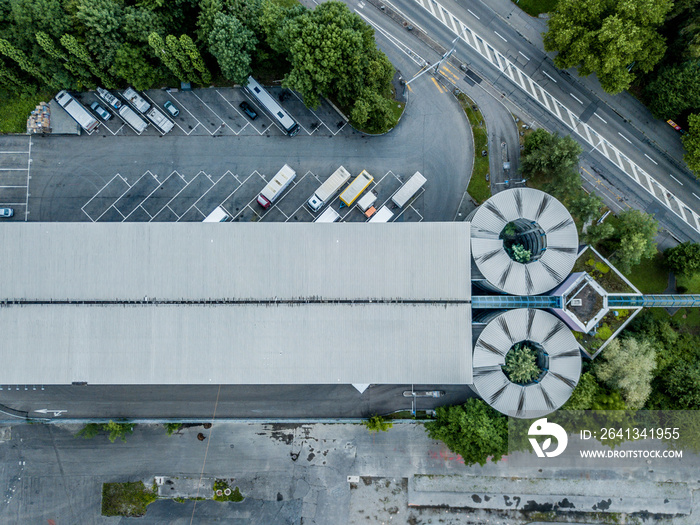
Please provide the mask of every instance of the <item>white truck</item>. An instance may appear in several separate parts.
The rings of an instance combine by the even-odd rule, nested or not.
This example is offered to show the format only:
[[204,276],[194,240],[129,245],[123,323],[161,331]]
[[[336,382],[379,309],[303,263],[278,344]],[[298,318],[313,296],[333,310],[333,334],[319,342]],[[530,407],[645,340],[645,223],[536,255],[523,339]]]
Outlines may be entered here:
[[401,208],[422,188],[426,181],[425,177],[420,172],[416,172],[392,197],[391,199],[395,205]]
[[265,209],[269,208],[272,203],[279,198],[284,191],[292,182],[296,176],[296,172],[289,166],[286,163],[278,172],[275,176],[263,189],[257,198],[257,202]]
[[146,113],[150,108],[151,104],[149,103],[135,91],[132,87],[129,87],[122,92],[122,96],[137,110],[142,113]]
[[340,195],[341,206],[344,205],[350,207],[357,199],[374,180],[372,176],[365,170],[363,170]]
[[351,175],[342,165],[314,192],[314,193],[308,201],[307,204],[310,209],[314,212],[320,211],[321,207],[333,198],[344,184],[350,179]]
[[161,112],[157,108],[153,107],[145,113],[146,116],[153,124],[162,134],[166,134],[172,130],[175,124],[170,120]]
[[217,206],[202,222],[224,222],[228,219],[229,215],[221,206]]
[[332,223],[337,221],[340,219],[340,215],[331,207],[327,208],[318,218],[316,218],[314,222],[323,223]]
[[79,102],[63,89],[55,97],[56,102],[88,133],[99,127],[99,121]]
[[108,105],[118,111],[122,105],[118,98],[109,92],[108,90],[101,87],[97,87],[96,90],[99,95]]
[[142,119],[139,115],[128,106],[126,105],[122,105],[118,112],[121,117],[140,135],[148,126],[148,123]]
[[374,215],[368,222],[373,223],[385,223],[390,221],[394,214],[387,206],[384,206],[378,211]]

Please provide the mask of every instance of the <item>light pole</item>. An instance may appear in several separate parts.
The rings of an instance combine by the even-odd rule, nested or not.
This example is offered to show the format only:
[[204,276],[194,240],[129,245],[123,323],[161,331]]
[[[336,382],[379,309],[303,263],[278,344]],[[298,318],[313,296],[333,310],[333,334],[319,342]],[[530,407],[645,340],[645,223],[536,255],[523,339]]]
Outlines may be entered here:
[[[434,66],[434,73],[438,73],[437,72],[440,66],[456,49],[456,44],[457,40],[461,37],[464,32],[464,26],[462,30],[455,38],[452,42],[452,46],[441,58]],[[433,68],[433,66],[429,66],[431,67],[427,67],[416,75],[404,84],[407,86],[412,82]]]

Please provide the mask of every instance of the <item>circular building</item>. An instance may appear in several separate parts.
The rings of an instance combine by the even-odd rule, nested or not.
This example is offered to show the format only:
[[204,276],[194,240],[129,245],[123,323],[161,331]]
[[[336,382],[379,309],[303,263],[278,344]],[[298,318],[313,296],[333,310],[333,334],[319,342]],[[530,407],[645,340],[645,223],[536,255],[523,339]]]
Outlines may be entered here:
[[567,277],[573,267],[578,251],[578,236],[575,224],[568,210],[556,199],[541,191],[528,188],[519,188],[500,192],[489,199],[469,216],[471,223],[471,246],[474,263],[472,278],[477,285],[487,290],[515,295],[538,295],[553,289]]
[[579,346],[572,333],[563,322],[553,315],[542,310],[528,309],[519,309],[503,312],[494,312],[481,322],[488,323],[475,340],[473,352],[473,376],[474,386],[481,398],[497,410],[509,416],[529,419],[543,416],[557,409],[567,401],[579,380],[581,369],[581,358]]

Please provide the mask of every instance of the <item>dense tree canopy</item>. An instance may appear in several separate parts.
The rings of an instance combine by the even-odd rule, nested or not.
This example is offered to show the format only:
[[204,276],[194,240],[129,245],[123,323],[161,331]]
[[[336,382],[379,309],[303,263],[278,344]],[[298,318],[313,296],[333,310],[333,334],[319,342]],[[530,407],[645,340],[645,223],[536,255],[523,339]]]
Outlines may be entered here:
[[700,113],[689,116],[688,120],[689,124],[689,129],[687,134],[682,137],[683,144],[687,152],[684,159],[690,170],[693,171],[696,177],[700,178]]
[[666,263],[670,270],[677,274],[686,274],[690,275],[700,270],[700,244],[696,243],[686,242],[664,251]]
[[677,119],[686,109],[700,108],[700,59],[679,64],[667,66],[661,69],[655,79],[646,86],[645,95],[648,101],[648,105],[655,117],[663,119]]
[[558,52],[554,61],[556,66],[565,69],[576,67],[581,75],[596,74],[603,88],[608,92],[614,94],[627,89],[634,80],[636,71],[650,72],[663,56],[666,49],[664,39],[658,32],[673,4],[671,0],[559,0],[556,10],[552,13],[544,39],[545,50]]

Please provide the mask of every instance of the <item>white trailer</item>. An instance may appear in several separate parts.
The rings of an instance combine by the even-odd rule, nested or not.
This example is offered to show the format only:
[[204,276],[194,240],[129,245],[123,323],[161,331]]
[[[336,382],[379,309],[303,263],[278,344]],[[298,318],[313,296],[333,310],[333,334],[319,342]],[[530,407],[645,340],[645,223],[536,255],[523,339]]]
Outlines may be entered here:
[[157,108],[153,107],[145,113],[146,116],[162,134],[166,134],[172,130],[175,124],[170,120],[161,112]]
[[99,127],[99,121],[79,102],[63,89],[55,97],[55,99],[66,112],[88,133]]
[[341,194],[339,198],[340,198],[341,203],[348,207],[352,205],[357,199],[374,180],[372,176],[364,169]]
[[374,192],[369,192],[360,199],[359,199],[357,203],[357,207],[365,214],[371,206],[375,203],[378,197]]
[[122,105],[118,98],[109,92],[108,90],[101,87],[97,87],[96,90],[99,95],[108,105],[118,111]]
[[368,222],[373,223],[385,223],[390,221],[394,214],[387,206],[383,206]]
[[272,203],[277,199],[292,182],[296,176],[296,172],[289,166],[286,163],[278,172],[275,176],[263,189],[257,198],[257,202],[264,208],[269,208]]
[[331,207],[329,207],[313,222],[324,223],[332,223],[337,221],[340,219],[340,215]]
[[344,184],[350,179],[351,175],[342,165],[314,192],[314,193],[308,201],[307,206],[314,212],[319,211],[321,207],[333,198]]
[[401,209],[422,187],[426,181],[425,177],[420,172],[416,172],[392,197],[393,203]]
[[126,105],[122,105],[118,112],[120,116],[124,119],[126,123],[132,127],[139,135],[148,127],[148,123],[142,119],[139,115],[128,106]]
[[220,206],[219,206],[211,212],[202,222],[225,222],[229,216],[227,212]]
[[151,105],[132,88],[129,87],[123,91],[122,96],[136,109],[141,113],[145,113],[150,109]]

